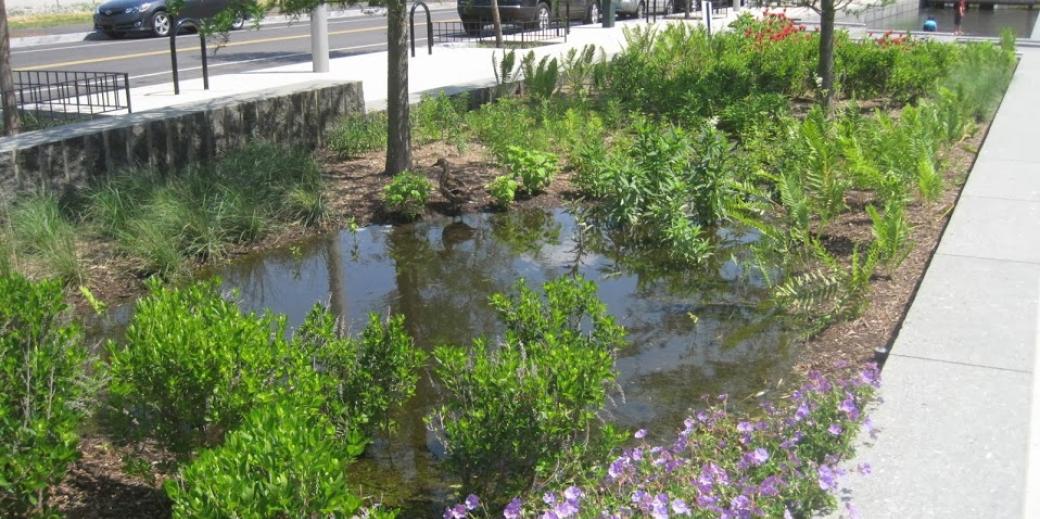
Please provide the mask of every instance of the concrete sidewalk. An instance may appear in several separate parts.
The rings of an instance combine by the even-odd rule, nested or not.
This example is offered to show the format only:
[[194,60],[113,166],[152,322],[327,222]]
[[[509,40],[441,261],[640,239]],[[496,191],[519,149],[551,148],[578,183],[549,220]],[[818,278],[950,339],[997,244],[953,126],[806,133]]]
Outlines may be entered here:
[[[210,76],[210,90],[204,90],[201,78],[181,81],[181,95],[174,95],[172,83],[132,88],[132,106],[135,112],[145,111],[319,80],[362,81],[367,110],[376,111],[385,109],[387,96],[387,52],[381,51],[330,60],[330,73],[312,74],[310,62],[300,63],[239,73]],[[426,38],[419,38],[425,31],[417,27],[416,57],[409,60],[409,89],[413,102],[418,102],[422,95],[442,91],[452,93],[495,84],[492,57],[497,55],[500,60],[504,51],[484,47],[435,45],[431,56],[426,54]],[[598,46],[609,56],[618,52],[624,44],[624,28],[646,24],[640,20],[617,21],[614,28],[605,29],[597,25],[574,26],[564,42],[562,37],[552,40],[551,44],[531,48],[537,56],[562,56],[569,50],[591,44]],[[678,18],[658,19],[658,24],[673,23],[701,24],[700,19],[682,20],[681,14]],[[719,27],[728,23],[734,15],[715,20]],[[518,55],[529,52],[517,49]]]
[[[1040,518],[1040,388],[1038,380],[1040,329],[1040,131],[1040,49],[1021,49],[1022,60],[971,172],[955,210],[892,349],[884,369],[880,403],[872,416],[881,432],[873,446],[861,446],[851,466],[869,462],[874,472],[866,476],[850,475],[845,495],[865,518]],[[865,432],[861,441],[872,443]]]

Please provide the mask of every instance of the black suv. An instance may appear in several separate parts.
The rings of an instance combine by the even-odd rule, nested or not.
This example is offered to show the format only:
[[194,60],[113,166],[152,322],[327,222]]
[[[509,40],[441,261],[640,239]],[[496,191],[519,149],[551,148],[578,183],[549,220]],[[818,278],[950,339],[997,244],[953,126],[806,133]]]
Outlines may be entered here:
[[[101,31],[111,38],[120,38],[129,33],[144,32],[159,36],[168,36],[172,26],[172,17],[169,15],[165,0],[109,0],[98,7],[94,15],[95,30]],[[182,19],[186,18],[191,22],[216,15],[230,5],[232,0],[184,0],[180,15]],[[244,17],[240,16],[234,20],[233,28],[238,29],[244,25]]]
[[[537,27],[541,29],[548,28],[552,20],[565,17],[569,7],[570,19],[590,23],[598,23],[600,18],[600,6],[597,0],[559,0],[559,15],[554,14],[548,0],[497,0],[502,24],[511,24],[532,25],[537,22]],[[457,10],[468,34],[479,34],[485,26],[492,23],[491,0],[458,0]]]

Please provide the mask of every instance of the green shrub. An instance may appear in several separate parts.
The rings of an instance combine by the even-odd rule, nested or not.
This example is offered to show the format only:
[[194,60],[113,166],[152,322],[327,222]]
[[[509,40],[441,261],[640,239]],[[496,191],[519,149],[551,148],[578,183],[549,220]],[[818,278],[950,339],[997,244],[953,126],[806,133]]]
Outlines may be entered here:
[[546,152],[542,152],[532,149],[528,149],[515,145],[509,145],[498,158],[508,169],[513,176],[520,181],[520,187],[523,192],[529,195],[537,194],[550,185],[555,176],[558,169],[558,161],[556,155]]
[[17,275],[0,275],[0,384],[4,388],[0,396],[0,483],[0,511],[15,516],[43,515],[47,510],[48,489],[62,479],[69,464],[77,458],[77,427],[81,414],[77,400],[83,396],[82,380],[86,356],[79,328],[61,322],[65,308],[61,284],[56,281],[33,283]]
[[179,288],[161,288],[157,282],[152,282],[150,294],[138,301],[122,345],[109,341],[111,383],[109,389],[113,405],[137,423],[135,431],[156,439],[178,453],[188,453],[200,446],[219,444],[224,433],[238,425],[244,415],[256,405],[272,399],[275,393],[313,382],[301,376],[299,356],[285,338],[285,320],[269,315],[243,314],[234,303],[219,296],[217,280]]
[[436,141],[446,141],[457,146],[464,145],[465,125],[465,97],[450,97],[442,93],[441,95],[424,97],[411,113],[411,118],[413,126],[413,135],[419,144]]
[[519,184],[514,178],[506,175],[502,175],[497,177],[489,183],[486,187],[489,193],[499,206],[505,207],[512,203],[515,199]]
[[306,352],[314,365],[321,366],[322,390],[331,420],[347,437],[362,445],[360,438],[373,436],[379,431],[390,433],[396,426],[390,414],[414,394],[418,377],[418,370],[425,363],[426,354],[416,346],[405,328],[404,315],[391,316],[384,322],[375,314],[370,314],[369,322],[362,335],[356,338],[342,337],[337,331],[335,318],[324,306],[316,305],[296,332],[293,341],[294,347]]
[[880,213],[874,206],[867,206],[866,210],[872,222],[872,233],[874,237],[874,242],[873,246],[877,251],[879,261],[886,264],[890,269],[898,266],[910,252],[912,245],[910,241],[910,228],[904,214],[904,203],[899,200],[890,200],[885,204],[884,213]]
[[371,114],[359,115],[351,115],[347,117],[333,130],[328,139],[327,147],[342,158],[355,158],[367,152],[384,149],[387,145],[387,119],[384,111]]
[[479,488],[482,496],[504,496],[530,485],[537,474],[547,477],[585,449],[592,449],[603,438],[593,425],[608,396],[608,391],[616,379],[615,356],[623,341],[624,331],[606,311],[605,305],[596,298],[596,284],[577,278],[562,278],[546,283],[544,299],[519,281],[514,296],[494,295],[490,300],[507,330],[498,347],[490,347],[484,339],[475,340],[471,347],[444,346],[434,349],[436,378],[445,393],[445,403],[427,420],[443,433],[450,466],[463,478],[465,488]]
[[53,195],[30,195],[15,201],[6,216],[12,241],[11,248],[17,252],[39,262],[46,275],[55,276],[67,282],[77,281],[83,276],[76,249],[77,228],[65,217],[60,208],[58,201]]
[[321,414],[294,405],[288,398],[257,407],[247,415],[239,428],[229,434],[223,445],[203,452],[189,464],[182,468],[177,479],[166,481],[165,489],[173,504],[173,518],[220,517],[351,517],[361,509],[362,501],[350,491],[346,478],[350,457],[344,452],[351,450],[336,442],[334,428]]
[[391,211],[396,212],[408,218],[414,218],[421,214],[428,200],[432,187],[431,182],[425,177],[408,171],[404,171],[396,175],[383,190],[383,201]]
[[530,51],[521,61],[521,67],[525,90],[528,95],[536,99],[549,99],[556,91],[560,78],[560,69],[558,60],[554,58],[550,59],[549,56],[543,56],[536,64],[534,51]]

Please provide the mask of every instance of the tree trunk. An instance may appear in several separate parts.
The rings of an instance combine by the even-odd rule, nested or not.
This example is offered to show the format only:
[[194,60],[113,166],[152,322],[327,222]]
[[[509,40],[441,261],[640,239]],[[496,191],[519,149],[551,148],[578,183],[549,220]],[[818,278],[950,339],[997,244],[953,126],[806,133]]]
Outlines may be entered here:
[[495,33],[496,48],[503,48],[503,42],[501,18],[499,9],[498,0],[491,0],[493,28]]
[[834,87],[834,41],[835,19],[835,0],[821,0],[820,18],[821,18],[818,74],[820,78],[820,91],[818,95],[819,101],[825,113],[829,115]]
[[387,103],[388,131],[386,169],[387,175],[395,175],[411,167],[408,71],[408,39],[406,27],[406,0],[389,0],[387,4],[388,44],[388,92]]
[[1,106],[3,113],[3,135],[11,135],[16,134],[20,127],[20,118],[16,103],[11,62],[10,47],[6,9],[4,0],[0,0],[0,97],[2,101]]

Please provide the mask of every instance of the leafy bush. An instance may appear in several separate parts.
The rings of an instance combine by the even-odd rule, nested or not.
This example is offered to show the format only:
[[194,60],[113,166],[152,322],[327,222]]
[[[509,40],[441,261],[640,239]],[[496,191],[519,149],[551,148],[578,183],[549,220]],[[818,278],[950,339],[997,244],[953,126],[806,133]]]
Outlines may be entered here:
[[904,204],[898,200],[890,200],[885,204],[884,213],[880,213],[874,206],[867,206],[866,210],[872,222],[872,233],[874,237],[874,247],[878,250],[879,261],[886,264],[891,268],[898,266],[906,257],[909,253],[912,245],[910,241],[910,228],[904,213]]
[[54,281],[33,283],[17,275],[0,275],[0,382],[4,389],[0,397],[0,484],[0,509],[15,516],[44,515],[47,511],[48,489],[62,479],[69,464],[78,457],[78,424],[81,414],[77,400],[83,396],[82,380],[86,356],[79,328],[61,322],[65,311],[61,283]]
[[624,331],[606,312],[605,305],[596,298],[594,283],[577,278],[562,278],[546,283],[544,299],[519,281],[514,296],[494,295],[490,301],[507,329],[500,345],[491,348],[484,339],[475,340],[471,347],[442,346],[435,349],[436,377],[445,394],[445,402],[429,419],[432,426],[443,433],[450,466],[469,484],[498,496],[528,487],[538,474],[547,477],[570,458],[579,458],[585,449],[595,450],[599,442],[610,435],[593,427],[597,414],[607,401],[608,391],[616,378],[615,355],[623,340]]
[[464,142],[465,128],[464,124],[465,104],[465,97],[449,97],[443,93],[439,95],[424,97],[411,113],[411,118],[414,130],[413,135],[420,144],[435,141],[447,141],[457,146],[462,146]]
[[335,318],[324,306],[316,305],[296,332],[293,341],[294,346],[307,354],[314,365],[319,366],[322,379],[322,390],[332,422],[354,443],[364,444],[360,438],[373,436],[377,431],[391,432],[395,425],[390,413],[414,394],[418,377],[418,370],[424,363],[426,354],[416,346],[405,328],[404,316],[391,316],[384,322],[375,314],[370,314],[368,324],[360,338],[343,337],[337,332]]
[[367,152],[384,149],[387,145],[387,117],[384,111],[371,114],[351,115],[346,117],[331,133],[328,138],[327,147],[342,158],[355,158]]
[[509,176],[503,175],[497,177],[485,187],[489,193],[501,207],[505,207],[512,203],[515,199],[519,184],[515,179]]
[[549,59],[548,55],[542,57],[536,64],[534,51],[530,51],[521,61],[521,69],[523,73],[525,90],[528,95],[536,99],[549,99],[556,91],[560,78],[560,72],[559,61],[555,58]]
[[515,145],[509,145],[498,158],[520,182],[520,187],[523,192],[529,195],[537,194],[549,186],[555,177],[558,167],[557,156],[551,153],[528,149]]
[[414,218],[421,214],[428,200],[432,187],[431,182],[425,177],[408,171],[404,171],[394,176],[390,183],[383,189],[383,200],[389,209],[408,218]]
[[[601,462],[582,477],[527,493],[510,501],[503,509],[503,517],[569,517],[587,519],[618,516],[657,517],[811,517],[836,507],[840,478],[847,473],[840,463],[851,456],[859,428],[865,427],[872,438],[876,433],[864,412],[878,385],[878,368],[870,364],[862,370],[827,379],[814,371],[788,401],[763,404],[763,410],[751,416],[733,413],[724,396],[685,420],[674,441],[655,445],[646,440],[646,431],[635,432],[636,444]],[[470,496],[467,502],[448,509],[458,518],[478,517],[476,496]],[[870,473],[870,465],[862,464],[855,469],[863,475]],[[850,503],[845,504],[848,515],[856,515]]]
[[173,518],[217,517],[351,517],[361,509],[362,501],[350,491],[346,478],[350,458],[343,446],[336,442],[334,427],[320,414],[294,405],[289,399],[281,399],[275,402],[259,406],[245,417],[240,428],[230,433],[222,446],[203,452],[193,461],[181,469],[178,478],[166,482],[165,489],[173,503]]
[[290,391],[311,381],[301,376],[300,357],[285,338],[285,320],[270,314],[243,314],[233,302],[220,297],[217,281],[197,283],[183,288],[164,289],[153,281],[150,294],[137,302],[134,315],[126,331],[124,345],[109,342],[111,380],[109,389],[113,405],[138,423],[136,431],[154,438],[178,453],[188,453],[198,447],[218,444],[227,431],[237,426],[251,408],[273,398],[278,390]]

